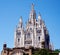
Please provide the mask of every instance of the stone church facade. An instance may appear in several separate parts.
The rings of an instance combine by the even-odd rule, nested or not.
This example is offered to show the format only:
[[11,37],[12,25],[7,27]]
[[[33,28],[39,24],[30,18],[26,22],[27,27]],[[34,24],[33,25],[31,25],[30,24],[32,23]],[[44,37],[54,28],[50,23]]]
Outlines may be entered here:
[[34,5],[32,3],[32,7],[29,15],[29,19],[28,20],[25,28],[24,29],[22,17],[21,16],[18,24],[14,33],[14,48],[7,48],[7,46],[5,43],[3,46],[3,51],[2,49],[1,55],[24,55],[24,53],[30,55],[32,55],[32,49],[43,49],[44,48],[49,49],[50,47],[49,46],[50,40],[48,31],[43,20],[42,19],[40,13],[38,16],[38,20],[36,17],[36,13],[34,9]]
[[[38,21],[36,18],[36,13],[34,9],[34,5],[32,3],[32,7],[30,13],[29,18],[26,25],[26,28],[24,30],[22,18],[21,16],[19,22],[15,31],[15,35],[14,38],[15,42],[13,43],[15,43],[15,47],[27,47],[31,46],[35,48],[49,48],[49,35],[47,29],[43,20],[42,19],[40,13],[38,16]],[[43,42],[45,46],[42,45]]]

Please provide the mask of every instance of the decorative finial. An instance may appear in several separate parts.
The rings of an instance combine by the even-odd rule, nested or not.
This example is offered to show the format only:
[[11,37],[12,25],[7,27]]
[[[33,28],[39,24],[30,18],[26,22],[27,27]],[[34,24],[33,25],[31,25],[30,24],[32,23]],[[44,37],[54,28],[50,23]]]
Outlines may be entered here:
[[32,2],[32,10],[34,10],[34,4]]
[[19,22],[22,23],[22,17],[21,15]]
[[40,21],[41,19],[41,15],[39,11],[38,18]]

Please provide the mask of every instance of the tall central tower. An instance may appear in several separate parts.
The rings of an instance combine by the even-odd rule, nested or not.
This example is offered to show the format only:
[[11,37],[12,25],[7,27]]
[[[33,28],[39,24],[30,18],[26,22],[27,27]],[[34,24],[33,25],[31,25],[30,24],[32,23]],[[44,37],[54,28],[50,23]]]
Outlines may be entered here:
[[35,48],[47,48],[48,50],[49,46],[49,35],[47,29],[43,20],[42,19],[40,13],[38,16],[38,20],[36,17],[36,13],[34,9],[34,5],[32,4],[31,10],[29,15],[29,19],[26,25],[26,28],[24,30],[23,25],[22,16],[19,21],[19,22],[15,31],[14,39],[15,43],[14,41],[15,47],[30,47],[31,46]]

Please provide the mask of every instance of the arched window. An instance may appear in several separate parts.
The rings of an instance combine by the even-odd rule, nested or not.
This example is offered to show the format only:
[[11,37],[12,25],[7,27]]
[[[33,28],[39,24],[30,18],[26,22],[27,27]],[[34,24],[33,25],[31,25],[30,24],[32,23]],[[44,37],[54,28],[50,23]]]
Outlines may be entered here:
[[20,42],[20,39],[18,37],[18,42]]
[[38,38],[39,42],[40,40],[40,35]]
[[21,32],[17,32],[17,35],[21,35]]
[[30,33],[27,33],[27,38],[30,39],[31,37],[30,38]]
[[37,33],[41,33],[41,30],[37,30]]
[[29,29],[32,30],[32,28]]

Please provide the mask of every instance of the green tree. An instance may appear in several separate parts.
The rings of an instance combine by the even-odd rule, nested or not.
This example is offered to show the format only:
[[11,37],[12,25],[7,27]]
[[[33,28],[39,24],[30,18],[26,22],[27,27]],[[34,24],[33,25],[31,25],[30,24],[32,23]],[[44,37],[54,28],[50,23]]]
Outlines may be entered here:
[[46,49],[41,49],[38,51],[36,51],[32,54],[35,55],[49,55],[49,51]]

